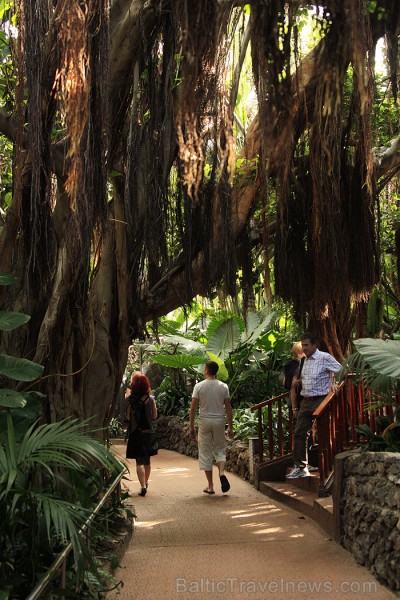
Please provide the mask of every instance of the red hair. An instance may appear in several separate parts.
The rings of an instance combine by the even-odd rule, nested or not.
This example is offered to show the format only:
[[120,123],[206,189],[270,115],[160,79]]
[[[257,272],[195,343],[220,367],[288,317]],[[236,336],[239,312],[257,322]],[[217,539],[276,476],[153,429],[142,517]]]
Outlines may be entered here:
[[130,388],[132,393],[139,394],[150,394],[151,389],[149,380],[146,376],[138,372],[133,374],[131,378]]

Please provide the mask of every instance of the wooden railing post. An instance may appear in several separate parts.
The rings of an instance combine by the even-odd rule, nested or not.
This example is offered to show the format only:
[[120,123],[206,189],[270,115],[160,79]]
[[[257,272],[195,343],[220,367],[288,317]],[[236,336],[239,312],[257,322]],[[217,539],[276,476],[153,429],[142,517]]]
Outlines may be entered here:
[[[267,434],[268,440],[268,460],[272,460],[285,456],[283,429],[283,419],[282,400],[288,396],[289,392],[284,393],[251,407],[252,412],[257,410],[258,422],[258,451],[260,464],[264,462],[263,418],[262,409],[266,407],[268,420]],[[292,412],[289,408],[289,424],[290,452],[293,444]],[[275,430],[273,419],[273,406],[275,403],[278,407],[278,415]],[[275,440],[274,435],[276,429],[276,442],[279,453],[275,458]]]
[[277,433],[278,439],[278,446],[281,457],[284,453],[283,442],[283,432],[282,411],[282,400],[278,400],[278,429]]
[[263,461],[263,432],[262,413],[262,409],[263,408],[259,407],[257,412],[258,416],[258,445],[259,463],[260,465]]

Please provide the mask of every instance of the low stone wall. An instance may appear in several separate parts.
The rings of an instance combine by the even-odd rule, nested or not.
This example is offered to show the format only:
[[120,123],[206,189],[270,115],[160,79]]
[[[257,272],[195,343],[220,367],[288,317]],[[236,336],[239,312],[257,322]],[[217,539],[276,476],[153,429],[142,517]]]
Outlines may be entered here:
[[366,566],[381,581],[396,591],[400,590],[400,455],[395,453],[360,452],[356,453],[347,452],[335,458],[335,478],[337,472],[341,475],[337,493],[341,496],[336,500],[340,509],[337,516],[338,520],[340,542],[352,553],[358,563]]
[[[169,450],[175,451],[180,453],[197,459],[198,455],[197,444],[189,438],[189,422],[177,417],[173,417],[161,416],[157,421],[157,428],[160,447]],[[251,473],[249,458],[249,445],[241,441],[229,440],[227,447],[227,456],[226,469],[244,479],[254,483],[254,477]]]

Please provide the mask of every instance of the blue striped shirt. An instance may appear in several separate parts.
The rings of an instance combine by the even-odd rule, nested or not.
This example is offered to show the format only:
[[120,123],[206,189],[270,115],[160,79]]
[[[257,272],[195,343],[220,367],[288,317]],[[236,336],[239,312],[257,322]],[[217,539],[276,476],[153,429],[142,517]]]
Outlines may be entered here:
[[302,384],[301,395],[306,397],[319,396],[326,396],[329,392],[334,379],[334,374],[338,373],[341,369],[341,364],[328,353],[317,350],[311,356],[305,359],[301,375],[301,382]]

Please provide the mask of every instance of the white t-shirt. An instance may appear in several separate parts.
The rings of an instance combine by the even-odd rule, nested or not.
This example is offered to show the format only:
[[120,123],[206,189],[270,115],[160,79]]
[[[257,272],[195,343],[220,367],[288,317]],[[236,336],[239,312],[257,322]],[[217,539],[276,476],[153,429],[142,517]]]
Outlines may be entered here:
[[200,415],[202,417],[225,417],[225,409],[224,400],[230,398],[229,389],[226,384],[216,379],[206,379],[201,382],[196,384],[194,387],[192,395],[193,398],[199,399]]

